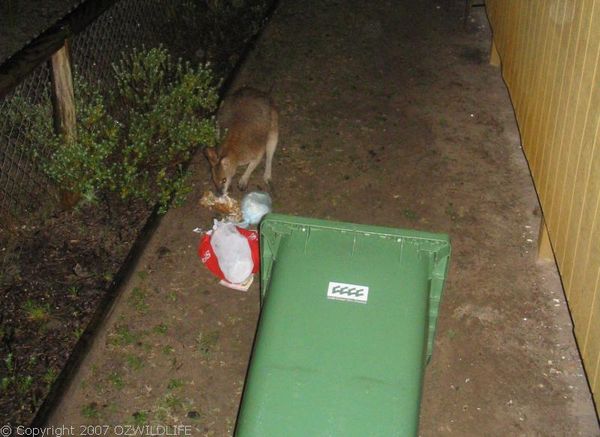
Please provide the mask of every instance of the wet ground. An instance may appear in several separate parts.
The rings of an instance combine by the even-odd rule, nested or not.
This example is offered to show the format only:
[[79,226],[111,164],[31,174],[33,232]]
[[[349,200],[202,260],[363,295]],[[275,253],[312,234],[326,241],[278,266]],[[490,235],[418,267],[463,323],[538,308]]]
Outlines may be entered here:
[[[453,246],[451,266],[442,303],[433,357],[427,368],[421,412],[421,436],[600,435],[596,416],[573,337],[571,323],[555,265],[536,262],[536,237],[540,219],[537,199],[521,148],[512,108],[498,69],[486,64],[491,35],[480,8],[466,31],[462,25],[463,2],[321,1],[283,1],[233,86],[250,85],[271,91],[280,109],[281,133],[273,171],[275,211],[283,213],[449,233]],[[163,219],[65,397],[50,421],[55,426],[151,424],[192,426],[195,435],[223,436],[232,434],[259,311],[257,283],[247,293],[221,288],[197,259],[195,227],[210,228],[212,214],[197,204],[204,191],[210,188],[207,164],[199,153],[191,168],[196,189],[184,207],[170,211]],[[251,180],[251,190],[261,183],[259,170]]]

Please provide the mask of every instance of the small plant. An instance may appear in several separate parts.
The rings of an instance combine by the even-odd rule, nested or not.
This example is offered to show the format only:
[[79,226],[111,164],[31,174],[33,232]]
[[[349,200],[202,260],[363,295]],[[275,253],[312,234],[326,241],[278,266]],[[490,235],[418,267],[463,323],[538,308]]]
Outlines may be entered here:
[[163,400],[163,406],[170,411],[173,412],[183,407],[183,401],[176,396],[171,394],[168,394]]
[[28,319],[34,322],[39,322],[46,321],[49,317],[49,313],[50,309],[48,304],[43,304],[37,303],[31,299],[27,299],[23,305],[23,308],[27,315]]
[[167,389],[172,390],[177,389],[183,387],[184,384],[182,380],[178,379],[170,379],[167,385]]
[[139,411],[137,412],[136,412],[132,415],[133,419],[134,425],[138,426],[142,426],[147,424],[148,422],[148,412],[144,411]]
[[165,345],[162,349],[162,353],[165,355],[172,355],[175,351],[175,349],[171,346],[169,345]]
[[48,385],[52,385],[58,376],[58,374],[56,370],[52,368],[49,368],[43,376],[42,378],[44,382]]
[[81,327],[74,329],[73,334],[74,338],[78,340],[82,336],[84,332],[84,328]]
[[142,289],[138,287],[134,287],[129,297],[128,301],[129,305],[136,309],[139,313],[145,313],[148,309],[148,305],[146,302],[146,292]]
[[16,380],[16,365],[14,361],[14,357],[12,353],[8,353],[5,359],[3,360],[6,371],[6,375],[0,381],[0,387],[3,392],[8,390],[13,384]]
[[84,418],[89,419],[93,419],[98,418],[99,414],[98,406],[96,402],[92,402],[88,404],[87,404],[82,407],[81,413]]
[[109,381],[113,386],[119,390],[123,388],[124,387],[124,383],[123,379],[119,373],[117,372],[111,372],[108,376]]
[[33,377],[29,375],[21,377],[18,378],[17,391],[22,395],[26,393],[31,389],[33,382]]
[[207,356],[211,354],[218,341],[220,335],[218,331],[212,331],[214,332],[204,333],[200,332],[196,338],[197,346],[198,351],[203,355]]
[[144,367],[144,363],[142,359],[138,355],[129,354],[126,356],[126,360],[128,367],[135,371],[139,370]]
[[168,326],[164,323],[160,323],[160,324],[155,326],[153,329],[154,332],[158,334],[165,335],[168,331]]
[[127,325],[118,325],[113,333],[111,333],[109,339],[109,343],[116,346],[120,346],[129,345],[134,343],[138,340],[139,336],[133,333]]

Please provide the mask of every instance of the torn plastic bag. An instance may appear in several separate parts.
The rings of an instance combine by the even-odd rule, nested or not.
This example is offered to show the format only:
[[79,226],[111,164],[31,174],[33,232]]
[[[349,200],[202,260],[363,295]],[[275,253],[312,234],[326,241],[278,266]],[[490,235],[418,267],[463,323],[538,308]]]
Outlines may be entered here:
[[198,250],[198,254],[201,260],[214,275],[232,284],[242,284],[254,273],[259,272],[259,241],[257,231],[250,231],[236,226],[232,223],[215,221],[213,230],[208,232],[202,237]]

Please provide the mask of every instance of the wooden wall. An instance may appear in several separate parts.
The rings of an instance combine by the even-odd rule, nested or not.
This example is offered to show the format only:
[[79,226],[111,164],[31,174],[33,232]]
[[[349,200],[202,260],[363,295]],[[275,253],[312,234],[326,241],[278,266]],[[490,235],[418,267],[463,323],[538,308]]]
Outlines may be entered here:
[[494,45],[501,62],[502,73],[510,93],[514,107],[524,149],[533,177],[553,250],[562,279],[575,327],[575,333],[596,402],[600,406],[600,0],[487,0],[487,10],[493,32]]

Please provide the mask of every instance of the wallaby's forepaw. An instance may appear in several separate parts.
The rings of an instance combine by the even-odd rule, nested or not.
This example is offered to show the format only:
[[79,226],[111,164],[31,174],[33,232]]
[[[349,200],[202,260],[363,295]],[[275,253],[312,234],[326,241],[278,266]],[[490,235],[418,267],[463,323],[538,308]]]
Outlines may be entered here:
[[270,178],[268,179],[264,179],[265,186],[265,190],[270,193],[272,193],[274,189],[274,187],[271,179]]
[[246,191],[246,190],[248,186],[248,183],[249,182],[240,180],[237,185],[239,190],[242,191]]

